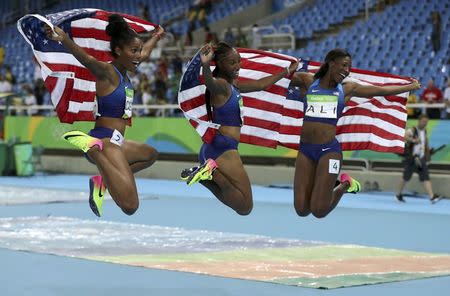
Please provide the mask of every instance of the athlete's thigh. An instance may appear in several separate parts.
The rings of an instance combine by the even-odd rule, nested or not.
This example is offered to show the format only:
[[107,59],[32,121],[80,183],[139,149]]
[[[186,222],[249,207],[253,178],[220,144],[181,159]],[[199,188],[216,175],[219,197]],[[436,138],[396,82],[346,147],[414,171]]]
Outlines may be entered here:
[[335,186],[336,181],[341,168],[342,162],[342,154],[337,152],[332,152],[324,155],[319,159],[316,170],[315,179],[315,184],[313,190],[312,197],[316,203],[322,201],[327,204],[332,198],[332,193]]
[[144,143],[130,140],[125,140],[121,147],[124,155],[130,165],[137,162],[144,161],[148,160],[150,154],[155,154],[156,150],[152,147]]
[[111,143],[108,141],[103,141],[104,143],[102,153],[107,159],[114,167],[115,169],[119,170],[122,174],[127,175],[133,179],[134,181],[134,178],[129,164],[122,147],[115,144]]
[[294,203],[300,205],[308,207],[311,195],[315,180],[316,165],[314,161],[305,156],[302,152],[299,151],[297,157],[295,165],[294,184]]
[[251,194],[251,187],[249,178],[247,172],[246,172],[239,154],[237,150],[229,150],[226,151],[216,159],[216,162],[220,171],[231,183],[237,187],[242,191],[247,194]]

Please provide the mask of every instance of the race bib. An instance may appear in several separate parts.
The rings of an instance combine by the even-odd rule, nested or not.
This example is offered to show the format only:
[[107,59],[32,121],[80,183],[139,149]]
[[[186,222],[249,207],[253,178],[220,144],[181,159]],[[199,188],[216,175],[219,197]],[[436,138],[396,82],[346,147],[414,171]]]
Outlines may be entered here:
[[132,117],[132,107],[134,95],[134,90],[126,87],[125,89],[125,93],[126,97],[125,102],[124,113],[122,117],[123,119],[127,119]]
[[93,113],[94,117],[101,116],[101,115],[98,111],[98,102],[97,97],[95,97],[94,102]]
[[122,134],[119,131],[115,130],[114,129],[112,136],[111,134],[110,142],[116,145],[121,146],[122,146],[123,142],[124,142],[124,138]]
[[340,168],[340,160],[333,159],[329,159],[329,173],[332,174],[339,174]]
[[326,118],[337,118],[337,114],[338,96],[332,95],[321,95],[307,94],[307,108],[305,111],[305,116],[313,117]]
[[239,105],[240,111],[241,123],[241,127],[244,123],[244,109],[242,96],[239,93]]

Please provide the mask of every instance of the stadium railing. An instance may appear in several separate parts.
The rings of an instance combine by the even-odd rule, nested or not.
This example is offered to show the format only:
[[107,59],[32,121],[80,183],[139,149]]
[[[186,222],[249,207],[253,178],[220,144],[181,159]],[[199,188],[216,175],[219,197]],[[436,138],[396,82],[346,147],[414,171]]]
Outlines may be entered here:
[[[6,110],[6,114],[10,114],[10,111],[25,112],[25,111],[42,110],[54,111],[54,105],[34,105],[30,106],[20,105],[0,105],[0,110]],[[142,110],[159,110],[163,111],[168,110],[174,110],[179,109],[179,104],[155,104],[149,105],[141,104],[137,104],[132,106],[135,111]],[[418,103],[413,104],[407,104],[406,108],[445,108],[445,103],[430,104]]]

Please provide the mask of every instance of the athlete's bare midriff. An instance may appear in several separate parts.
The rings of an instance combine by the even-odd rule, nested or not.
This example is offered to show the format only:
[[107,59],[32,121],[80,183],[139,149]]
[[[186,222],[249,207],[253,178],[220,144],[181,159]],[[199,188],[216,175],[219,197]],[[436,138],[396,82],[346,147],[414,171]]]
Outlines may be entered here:
[[95,127],[102,127],[111,129],[115,129],[121,133],[123,135],[125,135],[125,131],[127,122],[127,120],[119,118],[105,117],[97,117],[95,125]]
[[313,144],[324,144],[332,142],[335,138],[336,134],[336,128],[334,125],[318,122],[314,122],[304,121],[303,123],[301,137],[301,142]]
[[219,131],[222,135],[230,137],[238,141],[239,143],[240,139],[240,133],[241,127],[235,126],[220,126]]

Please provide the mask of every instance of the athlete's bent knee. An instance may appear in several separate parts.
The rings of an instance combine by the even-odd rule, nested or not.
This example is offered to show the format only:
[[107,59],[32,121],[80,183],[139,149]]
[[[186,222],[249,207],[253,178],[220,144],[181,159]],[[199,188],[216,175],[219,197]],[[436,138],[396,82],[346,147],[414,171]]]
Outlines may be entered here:
[[154,148],[149,146],[148,145],[146,150],[147,152],[146,159],[150,161],[154,161],[158,158],[159,154],[159,152]]
[[309,209],[301,207],[295,207],[295,210],[298,216],[303,217],[309,216],[308,215],[312,212]]
[[302,203],[297,200],[301,200],[302,199],[295,198],[294,203],[294,207],[296,212],[298,216],[303,217],[304,217],[308,216],[311,212],[310,208],[304,205],[306,203],[304,202]]
[[326,217],[329,213],[330,212],[329,207],[314,207],[311,209],[311,213],[312,213],[314,217],[318,218],[322,218]]
[[120,206],[120,207],[124,213],[128,215],[132,215],[136,212],[139,207],[139,203],[137,202],[126,202],[121,205]]
[[253,203],[251,200],[250,202],[246,202],[242,203],[242,205],[238,208],[234,210],[240,215],[243,216],[249,215],[251,212],[253,208]]

